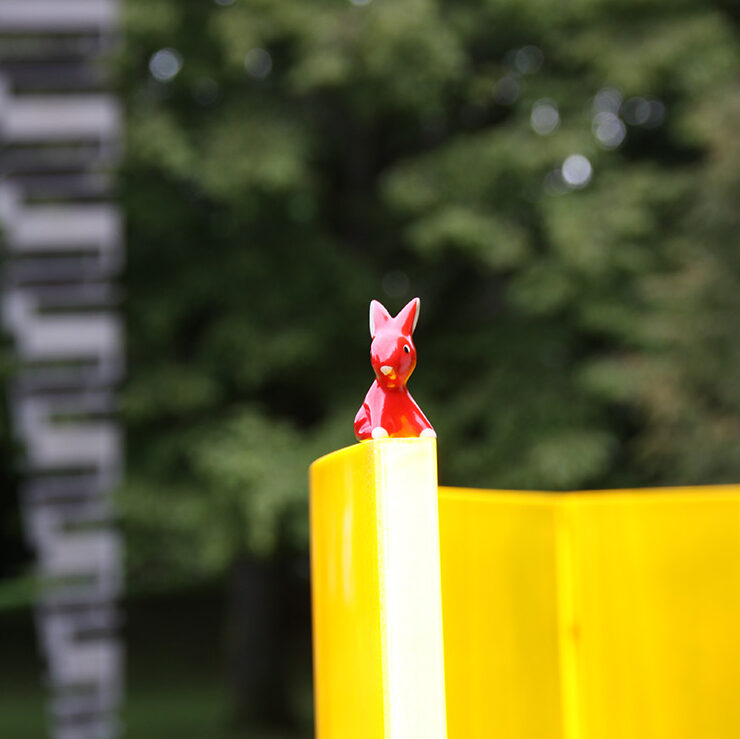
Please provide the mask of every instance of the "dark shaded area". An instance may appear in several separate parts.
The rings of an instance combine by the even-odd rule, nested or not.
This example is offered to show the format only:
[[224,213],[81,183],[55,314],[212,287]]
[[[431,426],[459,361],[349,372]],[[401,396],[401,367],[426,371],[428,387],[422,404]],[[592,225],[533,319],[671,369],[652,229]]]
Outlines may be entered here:
[[[135,739],[200,739],[206,736],[216,739],[230,739],[247,735],[265,739],[301,739],[312,735],[310,723],[310,655],[306,650],[305,640],[295,641],[283,669],[290,669],[291,705],[294,726],[285,728],[285,710],[278,713],[279,720],[266,729],[262,705],[238,726],[229,697],[231,691],[225,665],[228,644],[224,640],[224,583],[214,583],[210,586],[125,602],[123,607],[126,614],[125,633],[128,655],[127,701],[123,718],[127,735]],[[0,646],[3,656],[3,669],[0,678],[0,736],[16,739],[41,739],[44,735],[44,692],[39,678],[43,668],[38,659],[32,616],[27,609],[0,610]],[[259,644],[274,656],[281,647],[273,641],[274,628],[256,634],[260,626],[252,621],[247,638],[252,645]],[[292,610],[292,617],[282,616],[280,635],[307,631],[305,608]],[[253,662],[252,672],[244,676],[248,685],[257,686],[268,667],[263,663]],[[255,602],[248,611],[260,612]]]

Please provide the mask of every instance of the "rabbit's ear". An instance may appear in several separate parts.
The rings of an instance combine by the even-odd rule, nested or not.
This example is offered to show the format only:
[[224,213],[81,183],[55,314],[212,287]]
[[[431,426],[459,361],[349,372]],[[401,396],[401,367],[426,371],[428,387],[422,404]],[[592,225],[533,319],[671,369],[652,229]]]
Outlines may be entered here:
[[370,304],[369,319],[370,332],[371,338],[375,338],[376,331],[380,329],[386,323],[391,320],[391,316],[382,304],[376,300],[372,300]]
[[398,315],[396,319],[401,326],[404,334],[411,335],[416,327],[418,320],[420,309],[420,300],[418,297],[411,300],[402,310]]

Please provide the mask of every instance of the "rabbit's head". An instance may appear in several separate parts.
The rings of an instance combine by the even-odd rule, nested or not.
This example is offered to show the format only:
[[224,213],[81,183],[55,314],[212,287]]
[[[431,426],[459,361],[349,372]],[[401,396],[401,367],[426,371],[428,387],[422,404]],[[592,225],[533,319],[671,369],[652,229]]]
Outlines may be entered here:
[[412,334],[418,320],[420,304],[419,298],[413,298],[399,313],[396,317],[392,317],[381,303],[375,300],[370,303],[371,362],[379,384],[387,388],[403,387],[415,368],[416,362],[416,351],[412,338]]

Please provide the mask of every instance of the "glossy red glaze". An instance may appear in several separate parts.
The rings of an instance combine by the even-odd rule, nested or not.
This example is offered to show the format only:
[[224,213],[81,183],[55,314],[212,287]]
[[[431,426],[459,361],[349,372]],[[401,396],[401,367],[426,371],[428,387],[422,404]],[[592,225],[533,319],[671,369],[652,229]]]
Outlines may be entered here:
[[416,365],[416,351],[412,338],[412,334],[418,319],[420,300],[416,298],[411,301],[393,318],[379,301],[373,300],[370,305],[371,363],[376,376],[354,421],[355,434],[358,440],[386,437],[416,437],[422,435],[436,436],[431,425],[406,388],[406,384]]

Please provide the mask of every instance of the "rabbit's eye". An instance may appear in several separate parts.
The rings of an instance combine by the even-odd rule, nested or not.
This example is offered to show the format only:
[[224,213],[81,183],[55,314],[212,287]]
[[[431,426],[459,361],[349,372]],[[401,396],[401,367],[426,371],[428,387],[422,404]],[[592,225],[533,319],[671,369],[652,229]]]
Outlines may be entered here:
[[410,353],[410,348],[408,345],[404,345],[403,349],[406,354]]

